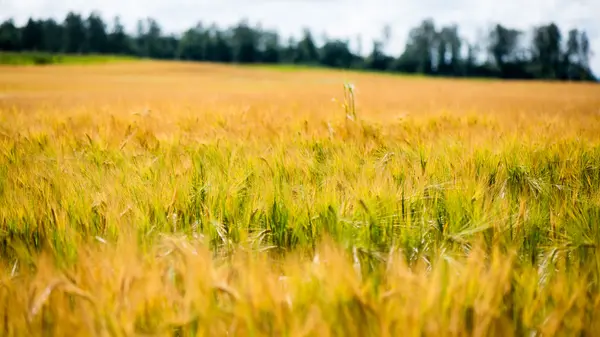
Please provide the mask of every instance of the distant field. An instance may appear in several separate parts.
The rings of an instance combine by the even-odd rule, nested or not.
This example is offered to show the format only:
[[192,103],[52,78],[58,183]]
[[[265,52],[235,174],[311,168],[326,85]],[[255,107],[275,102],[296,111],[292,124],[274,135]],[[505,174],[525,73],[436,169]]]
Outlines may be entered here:
[[0,51],[0,65],[41,65],[64,64],[92,64],[112,62],[118,62],[134,60],[136,58],[123,56],[97,55],[79,55],[57,54],[38,52],[4,52]]
[[170,62],[139,62],[39,67],[0,66],[0,329],[2,336],[242,336],[535,336],[598,335],[600,329],[600,86],[592,84],[482,81],[417,78],[322,70],[284,72],[280,69]]

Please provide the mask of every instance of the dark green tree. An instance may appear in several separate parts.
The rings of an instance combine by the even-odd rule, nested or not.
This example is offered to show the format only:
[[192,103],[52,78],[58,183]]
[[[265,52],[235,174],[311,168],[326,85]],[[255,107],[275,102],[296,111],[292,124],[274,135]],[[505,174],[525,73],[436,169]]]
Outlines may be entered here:
[[228,33],[219,31],[216,27],[213,31],[213,37],[211,47],[212,51],[214,54],[214,61],[223,62],[227,63],[232,62],[234,58],[233,47],[232,47]]
[[42,22],[34,20],[30,18],[25,26],[22,30],[22,48],[26,50],[34,51],[38,51],[42,49],[44,37],[43,32]]
[[581,80],[592,81],[596,80],[596,79],[590,68],[590,60],[591,55],[590,44],[586,31],[581,32],[579,40],[579,57],[578,55],[579,63],[579,79]]
[[157,21],[149,17],[146,21],[147,32],[144,36],[145,45],[146,49],[146,56],[153,58],[164,58],[164,52],[162,49],[163,45],[161,28]]
[[281,47],[281,61],[284,63],[294,63],[296,59],[297,51],[297,44],[296,40],[292,37],[289,37],[286,42],[284,46]]
[[87,29],[86,36],[87,41],[88,51],[95,53],[106,53],[110,51],[109,45],[109,41],[108,36],[106,30],[106,26],[104,22],[98,13],[92,12],[86,20],[85,24]]
[[63,51],[70,53],[78,53],[87,52],[86,39],[86,28],[83,20],[81,16],[70,11],[64,21],[63,26]]
[[348,41],[336,40],[326,41],[321,49],[320,56],[320,63],[325,66],[339,68],[348,68],[352,67],[354,60],[355,56],[350,52],[348,45]]
[[162,29],[156,20],[148,17],[147,19],[138,21],[137,28],[137,35],[135,38],[135,52],[138,56],[150,58],[165,59],[174,59],[177,53],[179,41],[173,36],[163,36]]
[[136,55],[143,57],[149,57],[150,55],[147,35],[145,23],[143,20],[138,20],[136,26],[136,35],[134,39],[134,50]]
[[232,29],[231,39],[232,37],[233,58],[234,62],[241,63],[253,63],[260,60],[258,49],[259,35],[261,33],[249,26],[248,21],[242,21]]
[[573,80],[578,77],[579,53],[579,33],[578,29],[573,29],[568,32],[568,37],[564,54],[563,59],[564,65],[566,72],[566,78],[569,80]]
[[311,32],[306,28],[303,33],[303,37],[297,45],[296,50],[295,56],[294,63],[303,64],[317,64],[319,61],[319,57],[318,50],[316,46]]
[[179,59],[186,60],[194,60],[198,61],[205,60],[209,60],[207,50],[206,50],[210,43],[208,33],[204,29],[201,23],[198,23],[195,27],[188,30],[183,34],[179,42],[177,53]]
[[108,49],[110,53],[117,54],[130,54],[134,51],[132,51],[131,41],[130,37],[126,34],[124,26],[121,22],[120,17],[116,16],[113,20],[112,31],[108,35]]
[[368,69],[380,71],[384,71],[390,68],[393,62],[393,58],[385,54],[384,50],[390,42],[391,36],[391,28],[389,25],[385,25],[382,31],[382,36],[380,39],[373,41],[373,45],[372,50],[370,54],[365,61],[365,67]]
[[372,70],[383,71],[388,69],[392,60],[389,56],[385,55],[382,49],[382,43],[379,41],[374,41],[373,44],[372,50],[370,54],[365,61],[365,67]]
[[579,62],[582,68],[587,69],[589,69],[589,64],[590,66],[589,60],[591,55],[590,46],[589,40],[586,32],[582,32],[580,36],[579,48]]
[[278,63],[281,61],[282,53],[282,49],[280,43],[280,39],[278,33],[276,32],[267,31],[262,33],[260,37],[259,50],[262,53],[261,62],[268,63]]
[[41,21],[42,36],[43,35],[42,45],[40,49],[44,51],[49,52],[57,53],[62,51],[63,27],[58,23],[52,19],[49,19]]
[[563,77],[564,72],[562,68],[561,35],[559,28],[553,23],[538,27],[534,29],[534,34],[532,44],[532,56],[533,54],[532,65],[533,65],[538,77],[548,79],[555,79]]
[[437,45],[438,49],[437,62],[437,73],[445,75],[453,75],[457,76],[461,75],[461,61],[462,63],[460,52],[462,42],[458,32],[458,27],[454,24],[453,26],[445,27],[439,32]]
[[22,49],[21,38],[21,31],[15,25],[11,18],[0,25],[0,50],[9,51],[16,51]]
[[420,26],[415,28],[410,31],[408,40],[403,53],[396,62],[394,68],[399,71],[411,73],[433,74],[437,65],[435,62],[437,57],[437,34],[433,20],[427,19],[422,22]]
[[494,62],[494,65],[500,77],[509,78],[518,78],[527,77],[526,68],[526,62],[519,50],[519,45],[522,32],[518,30],[504,27],[504,26],[497,24],[491,31],[489,35],[488,50]]

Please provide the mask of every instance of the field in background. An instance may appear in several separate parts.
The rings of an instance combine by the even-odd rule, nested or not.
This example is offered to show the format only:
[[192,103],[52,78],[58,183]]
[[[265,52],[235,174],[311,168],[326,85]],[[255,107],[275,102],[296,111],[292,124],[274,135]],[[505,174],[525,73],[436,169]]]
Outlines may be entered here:
[[[595,335],[600,329],[600,86],[591,84],[477,81],[395,77],[337,71],[288,71],[201,64],[138,62],[125,64],[69,65],[58,67],[0,67],[0,329],[2,336],[135,336],[276,335],[296,336]],[[356,111],[351,109],[344,83],[353,83]]]
[[95,55],[80,55],[62,54],[39,52],[8,52],[0,51],[0,65],[17,65],[21,66],[26,65],[42,65],[65,64],[91,64],[121,62],[135,60],[135,58],[127,56]]

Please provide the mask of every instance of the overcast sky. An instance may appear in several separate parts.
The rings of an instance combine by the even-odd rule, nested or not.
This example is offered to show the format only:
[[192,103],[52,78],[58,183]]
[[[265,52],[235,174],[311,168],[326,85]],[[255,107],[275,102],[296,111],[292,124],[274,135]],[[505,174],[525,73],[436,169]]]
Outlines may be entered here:
[[592,58],[592,67],[596,75],[600,74],[600,0],[383,0],[0,0],[0,19],[14,18],[19,25],[32,16],[38,18],[52,17],[62,21],[67,12],[72,10],[86,15],[93,10],[99,11],[106,20],[119,15],[129,30],[133,30],[138,19],[148,17],[156,19],[166,32],[180,32],[200,21],[225,26],[246,18],[252,23],[261,23],[263,27],[276,29],[285,36],[298,35],[304,26],[310,28],[318,38],[325,32],[329,37],[349,38],[356,42],[356,36],[361,35],[363,39],[363,52],[371,49],[370,40],[380,36],[384,24],[391,24],[393,35],[393,43],[390,48],[392,52],[401,50],[409,29],[417,25],[424,18],[431,17],[439,24],[458,23],[463,36],[473,39],[491,24],[497,22],[513,27],[526,30],[537,24],[554,21],[565,31],[572,28],[586,29],[590,38],[592,49],[599,51]]

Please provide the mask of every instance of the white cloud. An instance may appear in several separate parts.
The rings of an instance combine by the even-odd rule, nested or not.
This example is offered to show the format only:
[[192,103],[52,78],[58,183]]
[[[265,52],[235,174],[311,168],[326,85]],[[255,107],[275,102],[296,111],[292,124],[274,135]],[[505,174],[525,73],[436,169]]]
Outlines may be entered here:
[[537,24],[554,21],[565,31],[571,28],[582,28],[588,32],[592,47],[598,51],[592,60],[592,68],[600,75],[600,23],[595,16],[600,12],[600,0],[507,0],[503,1],[487,0],[327,0],[256,0],[252,1],[232,0],[120,0],[0,0],[0,19],[13,18],[19,23],[25,22],[28,17],[53,17],[61,21],[69,10],[85,13],[97,10],[107,19],[120,15],[129,29],[133,30],[138,19],[148,17],[155,18],[168,32],[180,32],[200,21],[207,23],[215,22],[221,26],[230,25],[245,17],[254,23],[260,22],[263,27],[275,28],[284,35],[297,35],[303,27],[310,27],[318,38],[324,33],[331,37],[349,38],[354,42],[359,34],[363,37],[363,50],[369,50],[371,38],[380,37],[383,24],[391,24],[394,35],[391,50],[396,51],[401,49],[408,31],[426,17],[431,17],[439,24],[458,23],[463,35],[471,39],[475,38],[478,30],[485,29],[493,23],[498,22],[527,31]]

